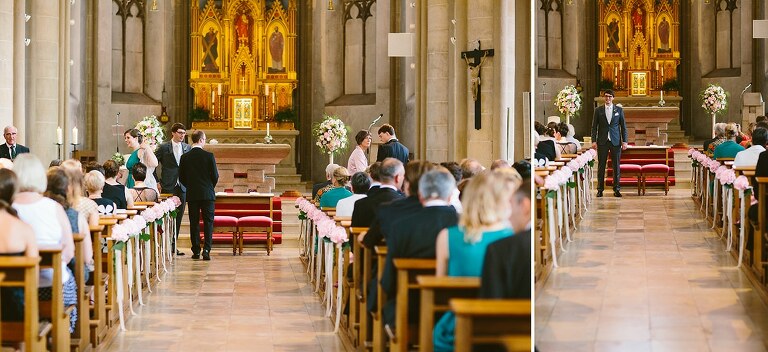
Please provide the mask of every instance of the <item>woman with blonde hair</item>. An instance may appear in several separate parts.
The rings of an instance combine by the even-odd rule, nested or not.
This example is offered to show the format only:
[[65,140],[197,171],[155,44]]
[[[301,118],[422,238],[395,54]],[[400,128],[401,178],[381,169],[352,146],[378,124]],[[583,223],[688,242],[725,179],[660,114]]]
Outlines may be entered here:
[[332,178],[332,188],[322,194],[320,198],[320,207],[336,207],[339,200],[352,196],[354,194],[346,188],[349,185],[350,175],[346,168],[340,166],[334,170]]
[[[514,235],[509,221],[512,210],[510,204],[513,195],[521,183],[519,177],[515,177],[513,173],[495,171],[482,173],[472,178],[464,189],[462,198],[463,210],[458,225],[444,230],[438,235],[436,245],[436,276],[449,276],[480,277],[482,273],[483,260],[487,246],[493,242]],[[434,351],[453,351],[455,316],[447,312],[438,322],[434,329]]]
[[737,143],[736,144],[736,139],[740,134],[738,127],[735,123],[729,123],[725,126],[724,135],[725,140],[714,148],[713,158],[717,159],[720,158],[735,158],[736,154],[746,149]]
[[96,202],[86,197],[83,186],[84,180],[84,175],[80,161],[72,159],[67,159],[60,166],[67,176],[69,183],[67,198],[72,208],[85,217],[90,226],[98,226],[99,218],[98,206]]

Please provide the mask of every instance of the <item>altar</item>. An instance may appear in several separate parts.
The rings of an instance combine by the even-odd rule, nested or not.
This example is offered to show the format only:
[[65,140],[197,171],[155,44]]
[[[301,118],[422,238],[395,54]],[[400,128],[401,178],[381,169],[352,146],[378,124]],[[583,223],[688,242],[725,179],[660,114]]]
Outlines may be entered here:
[[[660,97],[616,97],[614,103],[622,106],[625,116],[625,120],[627,128],[628,142],[633,143],[638,146],[655,145],[665,146],[668,141],[667,129],[670,122],[680,117],[680,111],[679,106],[682,98],[678,96],[666,96],[664,106],[659,105]],[[596,106],[602,106],[604,100],[601,96],[594,99]]]
[[287,157],[292,149],[290,145],[284,144],[207,144],[205,149],[213,153],[215,157],[219,174],[219,180],[215,190],[221,192],[230,189],[237,193],[246,193],[250,191],[256,191],[262,193],[270,193],[275,187],[275,179],[266,175],[275,173],[277,164]]

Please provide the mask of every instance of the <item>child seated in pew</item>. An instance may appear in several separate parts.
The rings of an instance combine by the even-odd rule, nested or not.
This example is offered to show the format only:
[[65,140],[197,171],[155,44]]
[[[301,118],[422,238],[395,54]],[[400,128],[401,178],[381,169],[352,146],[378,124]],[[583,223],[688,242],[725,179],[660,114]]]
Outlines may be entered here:
[[[17,212],[20,219],[30,225],[33,229],[38,246],[47,245],[62,245],[61,255],[64,266],[62,273],[63,291],[63,302],[65,306],[75,305],[77,301],[77,288],[73,274],[66,266],[74,257],[74,243],[70,224],[63,207],[52,199],[43,197],[42,193],[46,190],[47,182],[44,166],[37,157],[28,153],[17,157],[14,164],[14,170],[18,177],[19,192],[14,199],[13,207]],[[53,269],[44,269],[40,271],[38,296],[41,301],[51,300],[52,294],[51,290],[53,275]],[[73,332],[77,318],[77,309],[73,309],[70,318],[70,332]]]
[[[480,277],[487,245],[496,241],[513,235],[513,231],[509,226],[509,219],[512,214],[510,200],[520,185],[519,177],[513,177],[510,172],[493,171],[480,174],[472,178],[463,192],[464,211],[461,216],[458,225],[441,231],[437,238],[436,249],[436,276],[447,276]],[[434,329],[434,351],[454,351],[455,316],[449,312],[441,317]]]
[[[88,282],[94,269],[93,252],[93,248],[88,223],[84,215],[71,207],[67,197],[69,188],[69,179],[63,169],[59,168],[52,168],[47,173],[47,187],[44,195],[60,204],[64,209],[67,215],[72,232],[84,235],[83,246],[83,251],[85,267],[84,276],[84,281]],[[74,272],[77,269],[74,267],[75,261],[74,259],[68,263],[69,269]]]
[[103,190],[105,183],[105,178],[103,174],[95,170],[88,172],[85,176],[84,181],[85,189],[88,195],[88,198],[94,201],[99,207],[99,214],[113,214],[116,207],[116,204],[110,199],[102,197]]
[[[39,255],[32,228],[17,217],[17,213],[11,206],[12,200],[18,188],[16,175],[9,169],[2,168],[0,172],[0,224],[4,224],[0,229],[0,256],[22,256],[35,257]],[[0,310],[2,314],[2,321],[23,321],[24,311],[24,293],[22,288],[1,288],[0,293]]]

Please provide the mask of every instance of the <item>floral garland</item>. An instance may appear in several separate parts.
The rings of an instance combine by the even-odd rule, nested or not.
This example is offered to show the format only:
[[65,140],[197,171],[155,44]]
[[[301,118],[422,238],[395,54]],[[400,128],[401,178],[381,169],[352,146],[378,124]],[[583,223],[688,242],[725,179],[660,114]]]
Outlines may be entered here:
[[130,237],[139,236],[143,240],[148,240],[148,234],[144,235],[143,230],[149,225],[147,223],[160,222],[163,216],[168,212],[172,217],[176,217],[176,209],[181,203],[179,198],[174,196],[145,210],[140,214],[125,220],[121,223],[113,226],[111,237],[116,243],[114,247],[115,250],[121,250]]
[[314,127],[313,132],[317,140],[316,144],[320,149],[323,154],[331,155],[340,153],[348,147],[348,141],[349,129],[339,117],[334,115],[330,116],[326,115],[323,120]]
[[710,84],[701,94],[702,103],[702,107],[710,114],[719,114],[727,110],[727,97],[728,93],[719,85]]
[[563,115],[577,116],[577,112],[581,109],[582,102],[581,97],[574,85],[568,85],[563,88],[557,95],[554,104],[558,108],[559,112]]
[[317,228],[319,237],[336,244],[346,244],[349,240],[347,232],[343,227],[337,226],[335,221],[329,217],[323,212],[306,199],[300,197],[296,199],[296,204],[300,210],[300,218],[303,216],[313,221]]
[[137,124],[135,128],[139,130],[144,137],[145,140],[155,149],[161,144],[164,138],[164,132],[162,126],[158,120],[155,115],[145,117]]

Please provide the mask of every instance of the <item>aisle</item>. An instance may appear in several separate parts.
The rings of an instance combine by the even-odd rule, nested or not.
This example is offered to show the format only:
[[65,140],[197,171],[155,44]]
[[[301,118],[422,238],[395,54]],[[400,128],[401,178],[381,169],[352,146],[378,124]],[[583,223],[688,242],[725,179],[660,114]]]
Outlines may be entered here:
[[553,271],[542,291],[536,294],[535,321],[535,337],[540,351],[764,351],[768,333],[768,311],[744,274],[737,268],[730,253],[724,252],[724,246],[716,233],[710,229],[686,189],[673,189],[669,195],[639,197],[626,187],[623,198],[615,198],[608,191],[605,198],[595,198],[595,203],[575,233],[575,240],[559,258],[560,268]]
[[134,306],[137,316],[129,317],[126,327],[128,331],[109,336],[102,350],[109,351],[315,351],[345,351],[341,341],[333,331],[333,326],[326,317],[317,296],[308,285],[305,272],[296,248],[278,247],[268,258],[262,250],[253,249],[241,256],[232,256],[230,250],[215,248],[210,262],[190,259],[189,252],[172,266],[173,272],[166,275],[145,301],[145,307]]

